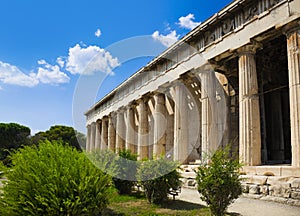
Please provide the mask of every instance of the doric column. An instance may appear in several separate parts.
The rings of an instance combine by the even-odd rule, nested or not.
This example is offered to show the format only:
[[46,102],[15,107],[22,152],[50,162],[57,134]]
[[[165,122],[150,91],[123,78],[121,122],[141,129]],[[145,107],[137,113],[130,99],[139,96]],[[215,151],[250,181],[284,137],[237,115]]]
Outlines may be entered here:
[[108,121],[108,149],[114,151],[115,151],[116,147],[116,132],[115,128],[114,119],[115,117],[111,114],[110,116],[109,114]]
[[287,35],[287,47],[288,59],[289,81],[290,112],[291,130],[291,138],[292,160],[292,166],[300,167],[300,33],[299,22],[297,27],[288,31],[286,35]]
[[217,119],[215,118],[217,113],[216,114],[216,78],[213,70],[208,69],[204,69],[200,74],[201,82],[201,121],[202,141],[201,139],[202,147],[202,160],[204,160],[218,148],[218,143],[217,124]]
[[108,140],[108,131],[107,118],[104,117],[102,120],[102,122],[101,127],[102,125],[101,134],[101,150],[103,150],[107,148]]
[[188,146],[189,142],[188,133],[188,109],[187,95],[186,88],[183,83],[179,82],[176,82],[174,88],[174,100],[175,104],[174,109],[174,160],[176,160],[182,163],[183,163],[187,162],[188,154]]
[[260,120],[259,101],[257,75],[255,57],[255,51],[257,47],[251,45],[247,45],[238,50],[239,58],[239,156],[240,160],[247,166],[255,166],[261,164],[261,143]]
[[126,129],[124,117],[124,113],[123,109],[121,109],[117,111],[116,129],[116,152],[118,152],[125,149],[125,141]]
[[133,154],[134,153],[135,137],[135,132],[134,127],[135,129],[134,118],[134,112],[132,107],[128,105],[126,113],[127,111],[126,133],[126,143],[125,141],[126,150],[130,150]]
[[154,114],[153,118],[154,122],[154,150],[153,148],[154,157],[160,157],[160,156],[165,154],[166,152],[166,129],[167,125],[166,118],[165,96],[165,95],[161,93],[158,93],[154,95],[155,104],[154,107]]
[[139,117],[138,134],[138,159],[140,160],[146,158],[148,158],[148,149],[149,135],[148,137],[149,129],[148,114],[146,105],[146,101],[142,98],[137,101],[138,103],[138,113]]
[[174,150],[173,152],[174,142],[174,114],[167,114],[167,123],[166,140],[166,153],[167,158],[171,158],[173,156]]
[[96,128],[96,124],[94,121],[91,125],[91,130],[90,145],[90,151],[93,151],[95,148],[95,142]]
[[101,126],[100,121],[97,121],[96,124],[96,128],[95,143],[95,149],[100,149],[101,143]]
[[88,125],[87,128],[86,143],[86,152],[89,152],[90,150],[90,144],[91,130],[91,125]]

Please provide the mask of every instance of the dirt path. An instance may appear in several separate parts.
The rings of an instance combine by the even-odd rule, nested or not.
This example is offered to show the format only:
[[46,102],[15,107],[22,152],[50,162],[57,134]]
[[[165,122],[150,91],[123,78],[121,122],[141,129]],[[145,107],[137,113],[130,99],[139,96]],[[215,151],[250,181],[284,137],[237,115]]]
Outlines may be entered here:
[[[267,201],[253,199],[245,198],[238,198],[228,209],[228,213],[236,213],[243,216],[300,216],[300,207],[291,206],[279,203]],[[200,204],[205,205],[205,203],[200,200],[198,192],[190,189],[182,188],[182,192],[177,199]]]

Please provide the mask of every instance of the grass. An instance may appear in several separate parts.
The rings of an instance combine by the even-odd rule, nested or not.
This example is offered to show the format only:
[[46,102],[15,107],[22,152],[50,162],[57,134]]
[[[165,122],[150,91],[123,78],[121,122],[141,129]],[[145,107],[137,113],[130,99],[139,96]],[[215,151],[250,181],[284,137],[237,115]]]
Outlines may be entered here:
[[103,215],[108,216],[130,216],[134,215],[141,216],[153,216],[170,215],[191,216],[205,216],[210,215],[209,209],[207,207],[197,204],[187,202],[179,200],[169,200],[164,203],[160,205],[154,205],[149,204],[144,196],[138,193],[131,196],[127,196],[115,194],[115,195],[112,199],[111,203],[108,207],[103,213]]

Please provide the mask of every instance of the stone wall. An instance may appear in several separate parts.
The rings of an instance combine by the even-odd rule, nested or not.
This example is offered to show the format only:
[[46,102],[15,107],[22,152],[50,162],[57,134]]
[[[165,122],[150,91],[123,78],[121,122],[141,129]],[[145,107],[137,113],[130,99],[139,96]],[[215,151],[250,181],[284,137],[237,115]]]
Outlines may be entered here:
[[300,178],[293,177],[271,176],[244,175],[241,175],[242,180],[243,194],[248,197],[267,200],[275,201],[288,204],[300,206]]
[[[250,198],[260,199],[265,200],[273,201],[287,204],[291,205],[300,206],[300,177],[269,176],[257,175],[241,175],[243,192],[243,196]],[[197,190],[196,172],[198,165],[183,165],[181,172],[183,187]]]

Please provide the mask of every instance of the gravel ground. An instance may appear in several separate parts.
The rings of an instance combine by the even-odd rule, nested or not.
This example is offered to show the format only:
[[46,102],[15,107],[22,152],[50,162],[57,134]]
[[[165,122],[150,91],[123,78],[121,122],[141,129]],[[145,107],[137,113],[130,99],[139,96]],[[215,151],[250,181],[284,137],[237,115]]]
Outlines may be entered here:
[[[248,216],[300,216],[300,207],[286,205],[284,204],[273,202],[261,200],[247,198],[241,197],[234,202],[228,209],[228,213],[236,213],[237,215]],[[177,199],[199,204],[204,205],[206,204],[200,200],[198,192],[190,189],[182,188],[181,192],[182,191]]]

